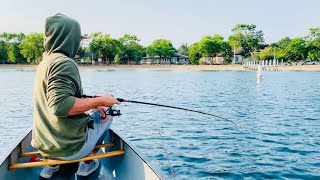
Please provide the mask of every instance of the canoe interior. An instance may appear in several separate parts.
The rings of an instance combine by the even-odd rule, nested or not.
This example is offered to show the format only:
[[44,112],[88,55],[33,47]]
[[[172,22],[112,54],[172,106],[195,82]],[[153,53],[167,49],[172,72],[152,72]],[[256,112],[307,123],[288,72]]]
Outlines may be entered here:
[[[109,147],[101,150],[111,151],[120,149],[122,144],[120,140],[123,140],[123,147],[126,155],[122,155],[108,158],[99,159],[100,165],[98,169],[88,177],[82,177],[75,174],[78,167],[78,163],[60,165],[60,169],[51,179],[106,179],[129,180],[127,179],[136,180],[146,180],[169,179],[159,169],[150,162],[148,158],[143,155],[137,148],[124,138],[119,136],[115,131],[111,130],[110,129],[104,141],[109,142],[113,141],[115,145],[113,147]],[[0,158],[0,180],[23,179],[29,180],[40,179],[39,175],[43,167],[8,170],[9,164],[27,162],[30,157],[19,157],[20,152],[26,152],[37,151],[30,145],[31,139],[31,129],[27,134],[21,137],[12,147],[9,151]]]

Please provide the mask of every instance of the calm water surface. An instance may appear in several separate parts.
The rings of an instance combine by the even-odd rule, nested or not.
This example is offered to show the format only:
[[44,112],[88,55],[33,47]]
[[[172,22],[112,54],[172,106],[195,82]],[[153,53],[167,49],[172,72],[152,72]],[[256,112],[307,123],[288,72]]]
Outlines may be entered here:
[[[123,104],[118,107],[124,115],[115,119],[113,127],[123,133],[129,139],[171,178],[170,167],[165,154],[166,149],[175,174],[176,179],[263,179],[267,178],[278,179],[320,179],[320,72],[262,72],[263,79],[261,83],[256,83],[256,74],[252,72],[179,71],[109,71],[81,70],[84,92],[89,95],[99,95],[110,91],[117,97],[183,107],[207,112],[233,120],[238,126],[215,118],[184,111],[134,104]],[[0,156],[8,149],[14,140],[32,126],[32,95],[33,79],[35,74],[34,70],[8,69],[0,69],[0,137]]]

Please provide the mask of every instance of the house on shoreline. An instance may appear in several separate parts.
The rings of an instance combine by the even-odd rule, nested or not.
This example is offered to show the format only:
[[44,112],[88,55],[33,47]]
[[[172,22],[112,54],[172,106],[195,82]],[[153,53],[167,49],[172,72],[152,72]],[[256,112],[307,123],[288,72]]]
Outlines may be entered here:
[[174,53],[173,57],[170,59],[162,59],[158,56],[150,57],[142,57],[140,64],[177,64],[179,65],[190,64],[190,60],[189,57],[178,53]]

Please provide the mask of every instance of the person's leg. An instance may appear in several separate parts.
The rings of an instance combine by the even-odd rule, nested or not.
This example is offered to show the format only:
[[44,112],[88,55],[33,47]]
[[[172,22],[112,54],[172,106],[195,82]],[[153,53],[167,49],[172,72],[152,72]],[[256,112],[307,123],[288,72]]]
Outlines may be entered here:
[[[108,121],[104,123],[100,123],[101,117],[100,113],[97,111],[91,114],[92,119],[94,120],[93,125],[93,129],[89,129],[88,134],[88,140],[92,142],[93,144],[93,146],[89,148],[91,148],[90,152],[91,154],[93,150],[94,152],[94,147],[97,143],[101,143],[103,140],[111,125],[112,121],[112,116]],[[99,161],[97,160],[92,160],[94,161],[90,161],[80,162],[77,174],[81,176],[87,176],[93,172],[97,169],[99,165]]]
[[[101,117],[100,113],[96,110],[92,110],[90,114],[90,118],[93,123],[92,124],[93,130],[92,128],[88,128],[87,135],[85,143],[81,149],[80,150],[80,151],[73,155],[66,157],[59,157],[59,159],[64,160],[68,160],[79,159],[85,157],[89,155],[93,152],[95,146],[98,142],[101,143],[105,136],[112,123],[112,118],[111,116],[110,120],[104,123],[100,123]],[[79,166],[77,174],[84,176],[88,175],[98,168],[99,164],[99,161],[95,160],[96,161],[93,161],[87,165],[85,163],[81,162]],[[59,168],[59,166],[56,167],[46,166],[42,171],[40,175],[41,177],[46,178],[50,178],[54,172],[56,172]],[[100,140],[101,142],[98,141]]]
[[92,124],[93,128],[88,128],[87,136],[86,141],[82,148],[81,148],[79,152],[71,156],[67,157],[60,157],[60,159],[65,160],[70,160],[77,159],[85,157],[89,155],[93,152],[95,146],[98,142],[100,140],[104,138],[105,137],[101,137],[107,132],[110,127],[112,123],[113,118],[111,117],[108,121],[104,123],[100,123],[101,117],[100,113],[96,110],[90,113],[91,120],[94,122]]

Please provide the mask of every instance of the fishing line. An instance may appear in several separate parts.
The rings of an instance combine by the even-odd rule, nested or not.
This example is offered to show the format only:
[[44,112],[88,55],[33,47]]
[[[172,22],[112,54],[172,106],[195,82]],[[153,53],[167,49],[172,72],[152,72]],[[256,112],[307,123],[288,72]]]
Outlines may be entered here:
[[161,129],[159,129],[159,133],[161,142],[165,152],[165,156],[169,164],[170,169],[171,173],[171,175],[172,175],[174,180],[175,180],[175,174],[173,168],[171,164],[167,150],[165,146],[161,132]]

